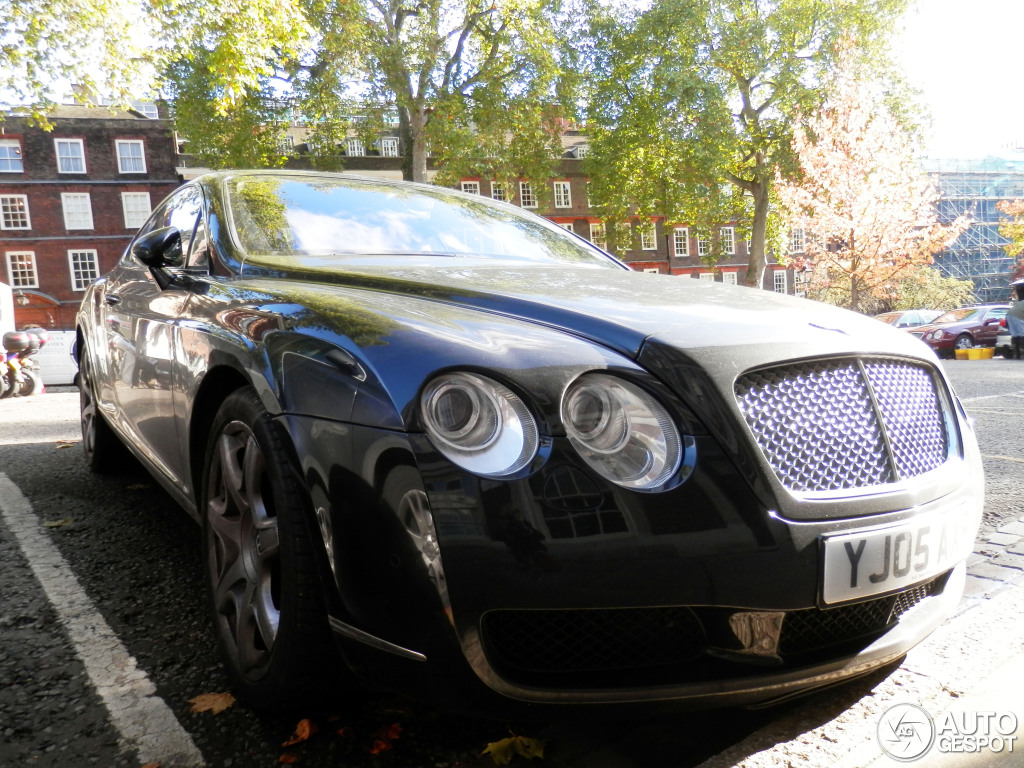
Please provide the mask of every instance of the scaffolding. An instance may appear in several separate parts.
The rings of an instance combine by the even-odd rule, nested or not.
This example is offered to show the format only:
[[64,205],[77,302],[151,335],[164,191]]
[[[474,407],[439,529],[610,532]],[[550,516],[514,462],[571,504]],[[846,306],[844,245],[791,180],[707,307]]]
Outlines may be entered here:
[[972,224],[955,242],[935,257],[936,266],[947,276],[973,281],[978,302],[1002,302],[1007,300],[1010,274],[1016,259],[1007,255],[1003,247],[1009,242],[998,233],[998,225],[1001,214],[996,208],[996,203],[1002,200],[1024,199],[1024,161],[995,158],[980,160],[933,160],[926,163],[925,168],[939,191],[938,211],[940,221],[947,223],[964,214],[971,216]]

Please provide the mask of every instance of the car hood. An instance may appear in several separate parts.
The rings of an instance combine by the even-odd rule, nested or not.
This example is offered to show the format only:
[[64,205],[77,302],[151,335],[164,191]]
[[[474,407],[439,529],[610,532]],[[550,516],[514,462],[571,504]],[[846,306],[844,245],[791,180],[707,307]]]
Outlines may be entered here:
[[635,359],[646,341],[653,338],[671,346],[688,350],[756,345],[797,345],[805,355],[872,352],[924,356],[931,354],[916,338],[857,313],[777,293],[686,278],[596,267],[515,265],[485,266],[464,260],[448,265],[357,267],[339,271],[336,265],[320,267],[315,259],[289,262],[287,273],[280,272],[281,258],[248,258],[242,275],[247,278],[259,276],[301,281],[303,290],[329,290],[333,287],[379,291],[480,310],[552,327],[601,343]]

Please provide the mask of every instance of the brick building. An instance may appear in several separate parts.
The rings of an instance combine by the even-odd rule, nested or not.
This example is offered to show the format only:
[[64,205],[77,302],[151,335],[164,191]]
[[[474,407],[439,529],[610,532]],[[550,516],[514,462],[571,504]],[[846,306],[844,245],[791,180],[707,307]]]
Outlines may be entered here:
[[16,113],[6,115],[0,125],[0,277],[14,289],[16,326],[36,325],[57,330],[71,330],[83,292],[92,280],[113,268],[137,228],[144,222],[153,207],[182,181],[175,172],[176,146],[171,124],[153,111],[112,111],[105,108],[63,104],[48,114],[52,130],[44,130]]

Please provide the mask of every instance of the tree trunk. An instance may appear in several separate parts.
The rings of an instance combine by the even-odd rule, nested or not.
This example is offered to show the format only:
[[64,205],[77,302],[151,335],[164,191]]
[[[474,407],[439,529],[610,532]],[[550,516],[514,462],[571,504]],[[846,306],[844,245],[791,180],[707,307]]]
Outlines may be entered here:
[[413,141],[409,111],[407,108],[398,106],[399,126],[400,144],[402,151],[402,169],[403,179],[407,181],[412,180],[413,176]]
[[745,285],[759,288],[763,287],[763,277],[767,262],[766,255],[766,244],[767,222],[769,213],[770,181],[760,180],[754,181],[750,188],[754,201],[754,206],[751,230],[751,243],[748,258],[748,265],[745,280]]
[[410,124],[411,164],[409,178],[415,182],[427,183],[427,143],[425,130],[429,117],[426,109],[422,106],[409,112]]

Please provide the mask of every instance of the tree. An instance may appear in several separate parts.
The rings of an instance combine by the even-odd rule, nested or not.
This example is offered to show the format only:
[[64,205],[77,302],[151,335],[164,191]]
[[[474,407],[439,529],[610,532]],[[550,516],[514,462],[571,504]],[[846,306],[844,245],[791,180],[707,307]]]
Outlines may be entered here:
[[[557,0],[374,0],[261,0],[239,20],[235,0],[156,0],[176,45],[167,85],[179,106],[180,131],[208,146],[236,147],[272,164],[276,159],[269,142],[233,143],[225,134],[245,135],[257,117],[268,118],[260,104],[278,105],[295,99],[313,133],[314,143],[329,152],[352,131],[373,140],[387,123],[397,122],[405,153],[403,171],[407,180],[426,181],[428,148],[446,164],[455,165],[490,156],[503,175],[512,176],[511,164],[546,176],[559,153],[557,116],[541,107],[556,102],[559,82]],[[207,119],[211,109],[221,117],[220,123]]]
[[936,202],[938,194],[919,165],[911,135],[886,106],[884,94],[863,78],[856,67],[847,62],[837,79],[836,88],[826,104],[793,135],[793,150],[798,162],[798,173],[788,181],[779,180],[778,194],[784,208],[790,212],[792,225],[809,233],[803,254],[793,259],[800,266],[811,266],[811,292],[824,289],[834,302],[858,310],[869,300],[889,297],[901,279],[932,260],[932,255],[945,247],[968,227],[966,216],[946,225],[939,223]]
[[778,176],[788,176],[793,166],[792,125],[796,115],[810,113],[821,101],[824,86],[838,60],[841,40],[854,40],[860,53],[884,64],[886,38],[907,3],[903,0],[656,0],[648,11],[614,16],[597,9],[586,60],[595,85],[589,99],[587,126],[592,138],[591,186],[593,201],[603,206],[610,218],[658,212],[710,234],[710,224],[740,217],[740,234],[749,234],[751,250],[746,282],[760,287],[769,245],[780,241],[783,229],[772,215],[773,187]]
[[1011,218],[1000,220],[999,231],[1000,235],[1011,241],[1003,248],[1010,257],[1021,256],[1012,269],[1010,279],[1015,280],[1024,279],[1024,236],[1024,200],[999,201],[996,206],[999,211]]
[[125,103],[130,98],[139,98],[141,90],[148,90],[150,50],[146,43],[147,18],[139,5],[128,0],[0,0],[0,18],[4,18],[4,30],[0,38],[0,99],[11,105],[28,107],[36,119],[45,122],[44,112],[74,84],[87,95],[103,95]]

